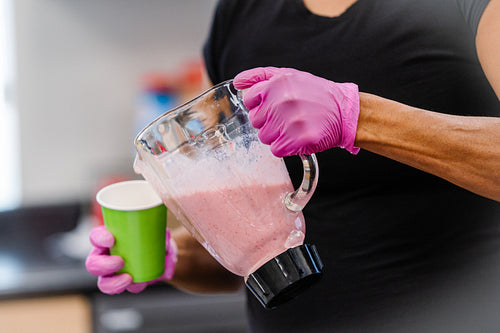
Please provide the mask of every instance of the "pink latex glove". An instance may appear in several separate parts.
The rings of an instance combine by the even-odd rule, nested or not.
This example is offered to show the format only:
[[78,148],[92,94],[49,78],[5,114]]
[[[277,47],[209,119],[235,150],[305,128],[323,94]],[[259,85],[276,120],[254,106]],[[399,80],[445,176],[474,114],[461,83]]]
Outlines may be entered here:
[[122,257],[109,254],[109,248],[113,245],[115,240],[113,235],[103,226],[99,226],[92,229],[89,237],[91,242],[94,247],[86,259],[86,267],[88,272],[98,277],[97,287],[105,294],[119,294],[126,290],[133,293],[138,293],[145,289],[147,286],[162,280],[167,280],[173,278],[177,257],[177,247],[174,239],[170,237],[170,230],[167,229],[166,242],[165,270],[162,276],[152,281],[139,283],[133,283],[131,276],[127,273],[115,274],[115,272],[121,269],[124,264]]
[[258,134],[260,140],[265,144],[269,144],[273,154],[279,157],[320,152],[335,147],[340,147],[344,148],[353,154],[357,154],[360,149],[354,146],[359,112],[359,97],[357,84],[349,83],[336,83],[313,75],[309,73],[289,68],[261,67],[242,72],[234,78],[233,83],[237,89],[247,89],[243,94],[243,102],[249,111],[249,118],[253,127],[259,129]]

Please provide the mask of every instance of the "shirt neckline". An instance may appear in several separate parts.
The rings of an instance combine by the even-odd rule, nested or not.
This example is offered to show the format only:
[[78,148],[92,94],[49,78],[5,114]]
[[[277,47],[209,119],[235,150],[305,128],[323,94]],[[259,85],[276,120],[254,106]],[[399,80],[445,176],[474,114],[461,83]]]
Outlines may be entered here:
[[342,19],[351,15],[351,14],[354,10],[359,4],[362,0],[358,0],[348,7],[344,12],[337,16],[329,17],[331,16],[325,16],[313,13],[313,12],[308,9],[303,0],[296,0],[296,3],[299,11],[302,16],[306,17],[315,18],[320,20],[331,21]]

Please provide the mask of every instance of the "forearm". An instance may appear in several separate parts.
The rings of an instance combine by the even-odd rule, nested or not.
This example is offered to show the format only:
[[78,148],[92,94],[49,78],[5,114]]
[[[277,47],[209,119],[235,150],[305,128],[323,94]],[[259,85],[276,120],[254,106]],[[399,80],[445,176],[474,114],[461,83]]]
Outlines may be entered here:
[[175,240],[178,247],[178,260],[173,278],[167,282],[173,286],[181,290],[197,293],[210,293],[233,292],[239,289],[243,286],[243,278],[235,275],[228,271],[221,265],[203,248],[199,242],[195,239],[183,228],[178,228],[172,232],[172,236]]
[[443,178],[457,185],[475,193],[495,200],[500,201],[500,118],[482,117],[465,117],[442,114],[411,107],[366,93],[360,93],[360,112],[355,144],[359,147],[395,160]]

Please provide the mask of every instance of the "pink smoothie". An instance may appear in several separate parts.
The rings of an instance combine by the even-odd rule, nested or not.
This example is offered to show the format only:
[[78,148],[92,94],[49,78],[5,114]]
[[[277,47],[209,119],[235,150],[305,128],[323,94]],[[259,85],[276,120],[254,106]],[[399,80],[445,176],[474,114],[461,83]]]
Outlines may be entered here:
[[221,188],[215,191],[196,192],[190,195],[173,198],[181,210],[187,212],[186,216],[190,223],[198,232],[203,239],[203,244],[216,259],[229,270],[238,275],[245,276],[253,272],[263,264],[287,249],[302,244],[304,238],[305,228],[303,214],[288,211],[283,204],[284,195],[293,190],[288,182],[280,184],[260,186],[256,185],[243,188]]

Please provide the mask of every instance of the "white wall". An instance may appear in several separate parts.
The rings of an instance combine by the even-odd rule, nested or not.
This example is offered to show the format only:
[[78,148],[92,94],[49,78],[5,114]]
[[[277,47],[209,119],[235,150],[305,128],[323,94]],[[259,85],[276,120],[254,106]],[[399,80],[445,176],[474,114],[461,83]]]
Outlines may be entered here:
[[132,173],[133,149],[133,116],[136,109],[141,75],[147,72],[172,70],[187,59],[201,58],[201,48],[208,29],[216,0],[14,0],[17,63],[16,102],[20,122],[22,178],[22,199],[24,204],[53,202],[61,200],[84,199],[94,192],[97,179],[109,173],[119,172]]

